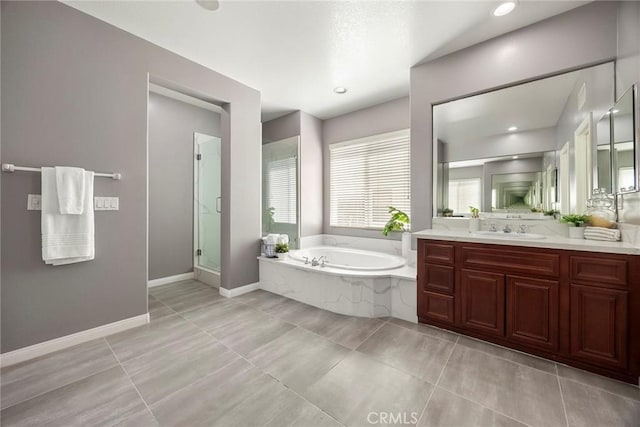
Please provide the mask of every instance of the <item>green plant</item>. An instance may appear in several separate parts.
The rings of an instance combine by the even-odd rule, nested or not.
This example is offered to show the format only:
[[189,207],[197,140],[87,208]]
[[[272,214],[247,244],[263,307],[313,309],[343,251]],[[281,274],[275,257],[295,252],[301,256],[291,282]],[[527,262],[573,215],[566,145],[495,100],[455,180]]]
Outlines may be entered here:
[[469,206],[471,213],[471,217],[474,218],[479,218],[479,215],[480,211],[478,208],[471,206]]
[[384,236],[388,236],[389,232],[394,231],[407,231],[407,226],[410,222],[408,215],[402,211],[395,208],[389,205],[388,211],[391,217],[385,225],[382,231]]
[[275,208],[274,207],[270,207],[266,209],[265,209],[264,213],[265,219],[265,226],[266,230],[264,231],[270,231],[272,230],[275,223],[274,216],[275,212]]
[[590,220],[590,216],[586,215],[572,214],[568,215],[563,215],[560,221],[563,223],[566,223],[571,226],[581,227],[585,224]]
[[442,209],[442,215],[445,217],[451,217],[453,214],[454,210],[449,208],[446,208]]
[[543,212],[544,216],[553,216],[560,213],[559,211],[555,210],[548,210]]
[[275,252],[278,253],[285,253],[289,252],[289,247],[287,243],[277,243],[275,248]]

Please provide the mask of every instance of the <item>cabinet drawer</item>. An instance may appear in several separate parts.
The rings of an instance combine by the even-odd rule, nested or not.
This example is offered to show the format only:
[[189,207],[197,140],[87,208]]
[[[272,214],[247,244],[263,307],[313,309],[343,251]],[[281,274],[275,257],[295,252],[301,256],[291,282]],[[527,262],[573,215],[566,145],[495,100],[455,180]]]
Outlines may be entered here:
[[438,242],[422,241],[422,250],[423,262],[432,262],[452,265],[454,262],[455,249],[453,244],[442,243]]
[[418,317],[423,318],[430,319],[435,321],[454,324],[454,297],[452,296],[429,292],[423,292],[419,295],[418,310]]
[[628,286],[627,281],[627,274],[628,264],[626,259],[582,256],[571,256],[570,265],[571,280],[594,282],[603,287],[620,287],[625,288]]
[[423,286],[423,290],[428,291],[432,291],[453,294],[454,290],[454,277],[455,279],[454,267],[448,266],[429,264],[425,264],[425,270]]
[[518,250],[481,248],[465,246],[461,247],[462,257],[462,268],[489,269],[518,274],[531,274],[543,276],[558,277],[560,268],[560,258],[559,254],[522,251]]

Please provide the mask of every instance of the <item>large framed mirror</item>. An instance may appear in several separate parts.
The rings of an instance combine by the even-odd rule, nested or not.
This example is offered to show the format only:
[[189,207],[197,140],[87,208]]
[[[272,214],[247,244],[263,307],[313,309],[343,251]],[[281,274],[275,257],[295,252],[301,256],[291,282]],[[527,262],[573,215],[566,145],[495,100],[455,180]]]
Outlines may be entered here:
[[487,215],[507,215],[518,213],[520,218],[540,218],[544,213],[556,210],[564,214],[583,212],[594,187],[611,186],[611,151],[600,154],[598,147],[610,140],[610,129],[599,122],[614,103],[614,64],[609,62],[603,64],[451,101],[433,106],[434,172],[434,216],[469,216],[469,206],[477,207]]
[[636,104],[635,102],[637,86],[635,85],[622,96],[610,111],[611,125],[612,179],[615,191],[619,193],[633,192],[638,190],[638,151],[636,137],[636,125],[635,121],[636,113],[635,108]]
[[270,234],[288,234],[290,248],[294,249],[299,248],[300,225],[299,216],[299,151],[300,137],[296,136],[278,141],[263,143],[262,150],[262,232],[263,236]]

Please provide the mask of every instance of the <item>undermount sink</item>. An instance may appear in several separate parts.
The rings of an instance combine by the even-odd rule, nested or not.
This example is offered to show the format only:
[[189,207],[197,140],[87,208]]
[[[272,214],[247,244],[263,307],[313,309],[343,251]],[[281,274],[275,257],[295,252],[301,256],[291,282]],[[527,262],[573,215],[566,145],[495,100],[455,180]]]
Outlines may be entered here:
[[475,231],[470,234],[485,237],[514,240],[530,240],[545,239],[545,236],[541,234],[531,233],[520,233],[514,232],[506,233],[502,231],[492,232],[494,231]]

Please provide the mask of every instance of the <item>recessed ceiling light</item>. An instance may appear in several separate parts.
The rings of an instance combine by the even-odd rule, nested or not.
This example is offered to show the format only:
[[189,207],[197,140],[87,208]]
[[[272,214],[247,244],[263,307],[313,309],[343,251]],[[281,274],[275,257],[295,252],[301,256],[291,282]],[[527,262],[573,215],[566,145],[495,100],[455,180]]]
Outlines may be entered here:
[[336,87],[333,89],[336,94],[343,94],[347,92],[347,89],[344,87]]
[[507,1],[509,2],[504,2],[502,3],[494,9],[493,14],[494,16],[499,17],[504,16],[508,14],[514,10],[516,6],[516,2],[514,1]]
[[516,155],[511,157],[513,158],[511,159],[517,159],[520,157]]
[[508,128],[508,131],[512,132],[517,130],[519,129],[515,126],[512,126]]
[[219,7],[219,1],[217,0],[195,0],[196,3],[203,8],[210,11],[214,11],[218,9]]

